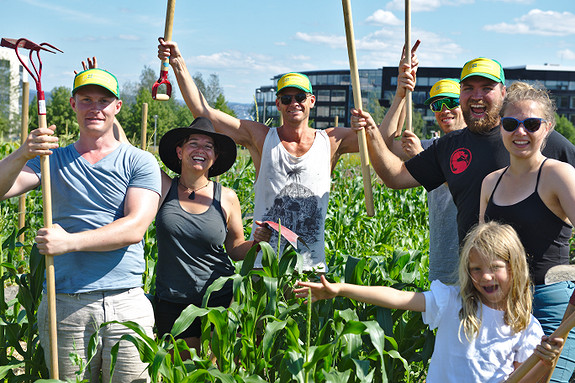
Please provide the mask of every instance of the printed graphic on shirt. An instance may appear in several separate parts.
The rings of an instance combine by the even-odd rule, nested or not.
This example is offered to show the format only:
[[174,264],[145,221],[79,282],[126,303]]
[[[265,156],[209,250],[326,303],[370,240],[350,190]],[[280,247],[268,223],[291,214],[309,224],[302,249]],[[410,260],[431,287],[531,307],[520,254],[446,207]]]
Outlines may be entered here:
[[[301,237],[308,244],[318,241],[319,230],[324,228],[320,224],[321,211],[318,205],[318,201],[310,189],[301,184],[294,182],[284,187],[276,197],[273,206],[265,212],[262,218],[262,222],[268,220],[275,222],[281,221],[281,225],[287,227]],[[272,236],[270,243],[273,249],[277,248],[277,234]],[[288,242],[282,239],[282,249]],[[305,247],[298,250],[303,251],[307,249]]]
[[459,148],[453,152],[450,158],[450,168],[453,174],[459,174],[465,171],[471,163],[472,157],[470,150],[463,148]]

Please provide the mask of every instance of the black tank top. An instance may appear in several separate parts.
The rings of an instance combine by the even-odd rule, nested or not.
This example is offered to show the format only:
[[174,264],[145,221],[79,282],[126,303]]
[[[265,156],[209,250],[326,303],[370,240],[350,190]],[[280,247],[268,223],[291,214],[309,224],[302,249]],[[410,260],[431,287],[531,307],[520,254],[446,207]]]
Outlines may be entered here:
[[[206,212],[198,214],[193,214],[182,209],[178,197],[178,179],[175,178],[165,199],[156,216],[156,234],[158,245],[158,257],[156,275],[156,295],[161,299],[172,302],[200,305],[204,294],[210,284],[221,276],[233,275],[234,268],[223,246],[227,233],[227,225],[221,205],[221,185],[214,181],[214,190],[213,201]],[[212,297],[231,294],[231,283],[226,288],[212,293]]]
[[538,184],[545,159],[541,165],[538,173],[534,192],[529,196],[516,204],[505,206],[496,205],[493,201],[493,195],[508,167],[502,173],[497,182],[488,202],[485,213],[485,221],[496,221],[509,224],[516,230],[526,252],[532,280],[535,285],[544,284],[546,271],[553,266],[563,264],[569,264],[569,241],[573,228],[558,217],[544,204],[538,193]]

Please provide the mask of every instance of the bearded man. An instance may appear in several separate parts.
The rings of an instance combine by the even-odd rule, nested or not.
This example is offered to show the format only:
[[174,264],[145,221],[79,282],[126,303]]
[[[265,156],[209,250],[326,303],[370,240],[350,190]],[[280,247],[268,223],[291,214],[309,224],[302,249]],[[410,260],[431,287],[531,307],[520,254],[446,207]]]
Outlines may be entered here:
[[[486,175],[509,164],[509,156],[501,140],[499,129],[500,119],[499,114],[506,91],[504,72],[500,62],[485,58],[478,58],[465,63],[460,78],[460,104],[467,127],[435,140],[431,146],[405,163],[390,151],[370,115],[362,110],[352,110],[352,128],[366,130],[370,159],[375,171],[387,186],[396,189],[404,189],[423,185],[428,192],[447,182],[457,209],[458,232],[460,243],[470,228],[478,222],[481,182]],[[554,130],[549,136],[543,154],[547,157],[557,159],[575,166],[575,146]]]

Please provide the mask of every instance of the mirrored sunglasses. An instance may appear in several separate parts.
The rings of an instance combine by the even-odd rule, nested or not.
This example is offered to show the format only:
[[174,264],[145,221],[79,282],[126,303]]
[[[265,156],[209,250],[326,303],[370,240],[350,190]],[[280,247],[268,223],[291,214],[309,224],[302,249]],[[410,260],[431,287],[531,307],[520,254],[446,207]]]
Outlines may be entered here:
[[297,103],[301,103],[307,99],[308,94],[304,93],[298,93],[294,95],[283,95],[278,98],[280,98],[280,102],[284,105],[290,105],[293,97]]
[[521,123],[527,131],[532,133],[537,131],[540,127],[542,122],[546,122],[546,120],[541,118],[527,118],[523,120],[519,120],[515,118],[511,117],[503,117],[501,120],[501,124],[504,130],[508,132],[513,132],[518,128]]
[[430,104],[430,107],[433,112],[441,112],[443,108],[444,104],[448,110],[451,110],[460,106],[460,103],[459,98],[455,98],[447,97],[435,101]]

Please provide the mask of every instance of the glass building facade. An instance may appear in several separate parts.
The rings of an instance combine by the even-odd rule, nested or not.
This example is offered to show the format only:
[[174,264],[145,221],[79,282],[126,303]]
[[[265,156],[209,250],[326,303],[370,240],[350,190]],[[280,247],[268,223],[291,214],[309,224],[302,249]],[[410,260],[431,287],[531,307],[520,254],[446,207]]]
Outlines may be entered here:
[[[316,99],[316,107],[310,112],[310,122],[313,127],[320,129],[335,126],[336,115],[340,126],[349,126],[349,111],[354,105],[350,70],[303,71],[310,78]],[[552,65],[505,67],[506,86],[515,81],[537,82],[542,84],[549,90],[556,101],[559,115],[564,115],[575,125],[575,68],[570,68]],[[364,107],[375,98],[383,107],[389,107],[394,96],[397,84],[397,67],[385,67],[378,69],[360,69],[359,73],[362,96],[362,102]],[[461,68],[437,67],[419,67],[416,88],[412,95],[414,112],[420,112],[426,125],[424,131],[429,132],[437,128],[434,113],[423,103],[428,97],[429,88],[441,78],[459,78]],[[263,86],[256,90],[257,110],[259,121],[267,120],[269,126],[280,126],[280,118],[275,103],[275,90],[279,79],[283,74],[272,77],[273,85]]]
[[[317,129],[323,129],[335,126],[336,118],[338,126],[349,126],[349,112],[354,104],[350,70],[335,70],[331,71],[317,71],[301,72],[309,77],[317,103],[310,113],[310,124]],[[275,105],[275,91],[278,81],[283,74],[273,77],[273,86],[263,86],[256,90],[257,113],[260,122],[266,120],[269,126],[280,126],[279,114]],[[381,69],[367,69],[359,71],[360,86],[362,94],[362,102],[365,106],[371,98],[379,100],[381,96],[382,74]]]
[[[525,66],[504,68],[507,86],[516,81],[522,81],[541,84],[550,91],[557,104],[557,114],[566,116],[575,125],[575,68],[550,65],[540,65],[538,66]],[[429,132],[437,127],[434,114],[424,102],[429,96],[429,90],[434,83],[443,78],[460,78],[461,68],[427,67],[419,67],[417,74],[417,82],[415,90],[412,94],[414,112],[421,113]],[[393,99],[397,84],[397,67],[382,67],[382,96],[380,102],[382,106],[388,107]]]

